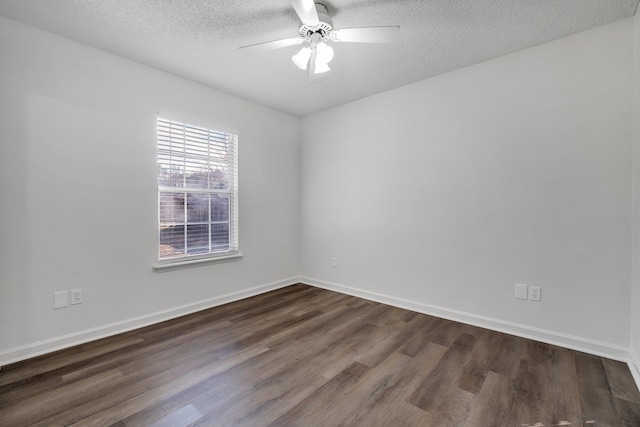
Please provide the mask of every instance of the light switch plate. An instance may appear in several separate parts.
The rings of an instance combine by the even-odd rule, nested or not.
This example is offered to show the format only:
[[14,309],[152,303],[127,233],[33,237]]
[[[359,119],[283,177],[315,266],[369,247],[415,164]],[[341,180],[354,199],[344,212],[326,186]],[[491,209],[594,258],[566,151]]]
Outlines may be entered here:
[[527,300],[528,298],[528,286],[525,284],[515,284],[515,298],[518,299]]
[[62,291],[58,292],[54,292],[54,309],[56,309],[63,308],[68,306],[68,291]]

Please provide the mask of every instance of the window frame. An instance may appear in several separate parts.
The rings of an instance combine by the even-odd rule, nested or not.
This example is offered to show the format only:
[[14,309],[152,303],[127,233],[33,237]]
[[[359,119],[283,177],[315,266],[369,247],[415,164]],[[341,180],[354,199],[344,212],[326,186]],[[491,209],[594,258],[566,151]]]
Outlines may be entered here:
[[[156,123],[156,158],[158,167],[157,184],[157,263],[153,266],[156,271],[213,262],[224,262],[241,258],[242,254],[239,249],[238,204],[238,134],[213,129],[173,119],[166,119],[158,116]],[[162,227],[182,227],[184,232],[183,247],[184,253],[167,256],[162,254]],[[183,218],[173,222],[164,220],[163,201],[171,193],[183,195],[182,206]],[[207,221],[189,221],[189,200],[196,195],[207,195],[206,201]],[[189,229],[199,225],[206,225],[208,230],[207,243],[203,246],[196,246],[198,253],[189,254]],[[228,214],[226,220],[212,221],[213,196],[228,195]],[[222,250],[214,250],[212,234],[214,225],[229,225],[226,232],[228,247]],[[190,183],[189,174],[194,164],[206,169],[206,187],[201,186],[204,182]],[[212,176],[221,173],[224,184],[222,188],[212,186]],[[200,152],[194,154],[194,149],[202,149],[206,147],[206,160]],[[171,170],[179,170],[178,179],[171,178]],[[162,182],[163,173],[168,181]],[[181,180],[182,184],[175,184]]]

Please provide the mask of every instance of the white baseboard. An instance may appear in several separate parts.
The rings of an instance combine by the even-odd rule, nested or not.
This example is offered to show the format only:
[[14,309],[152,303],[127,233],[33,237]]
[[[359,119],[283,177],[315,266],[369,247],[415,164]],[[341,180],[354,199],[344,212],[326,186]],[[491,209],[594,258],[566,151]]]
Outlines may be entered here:
[[637,387],[640,389],[640,360],[633,350],[631,350],[629,355],[629,359],[627,362],[628,365]]
[[44,340],[13,348],[0,352],[0,367],[6,365],[66,348],[125,332],[165,321],[210,308],[264,293],[291,285],[300,282],[297,276],[286,279],[219,296],[188,304],[101,326],[80,331],[65,335]]
[[[612,359],[626,362],[630,365],[630,352],[628,348],[608,343],[558,332],[474,314],[386,295],[324,281],[308,277],[301,277],[300,282],[310,285],[354,296],[430,315],[530,339],[583,352]],[[639,379],[634,374],[637,384]]]

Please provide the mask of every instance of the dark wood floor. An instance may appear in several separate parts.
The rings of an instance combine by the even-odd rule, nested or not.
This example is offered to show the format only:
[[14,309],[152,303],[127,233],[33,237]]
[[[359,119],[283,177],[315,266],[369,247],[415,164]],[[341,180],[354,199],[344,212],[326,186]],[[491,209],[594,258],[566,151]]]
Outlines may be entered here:
[[121,426],[357,426],[491,426],[556,425],[566,421],[575,426],[640,426],[640,395],[624,363],[392,307],[304,285],[297,285],[9,366],[0,369],[0,426],[55,426],[60,425]]

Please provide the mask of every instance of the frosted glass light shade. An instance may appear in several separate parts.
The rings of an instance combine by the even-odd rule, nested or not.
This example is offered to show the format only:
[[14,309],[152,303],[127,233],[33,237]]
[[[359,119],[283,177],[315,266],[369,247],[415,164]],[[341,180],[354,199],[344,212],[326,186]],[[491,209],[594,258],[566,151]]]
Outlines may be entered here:
[[314,74],[318,74],[330,71],[328,64],[317,59],[315,63]]
[[317,56],[316,63],[321,62],[325,64],[325,65],[329,63],[333,59],[334,55],[333,48],[326,44],[321,42],[316,46]]
[[306,70],[311,56],[311,48],[307,47],[303,47],[297,54],[292,57],[293,62],[302,70]]

